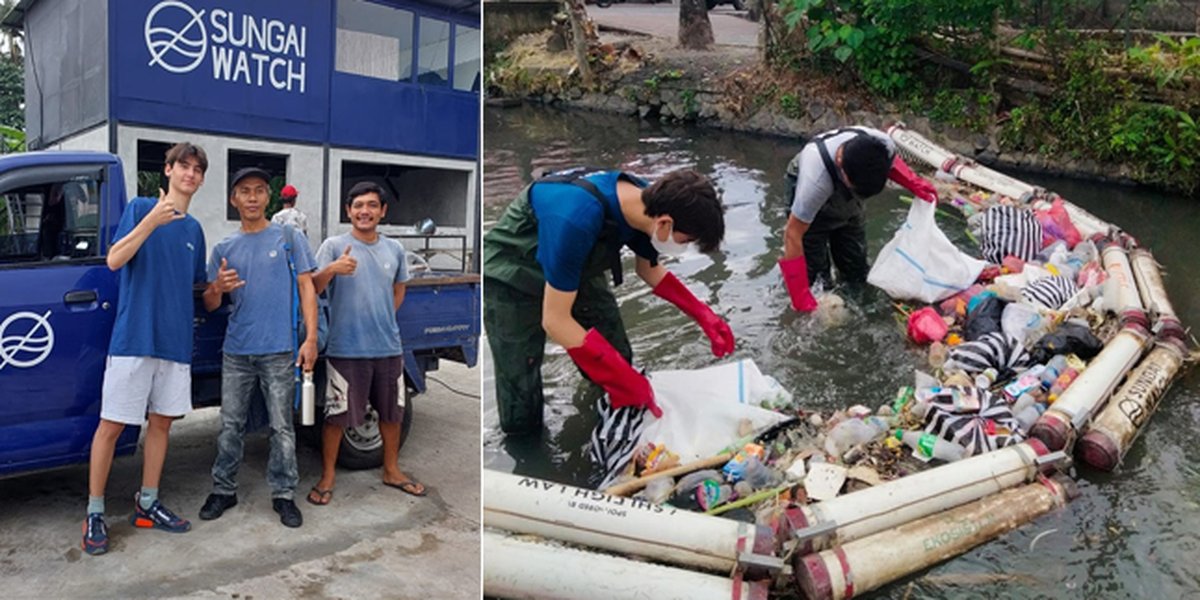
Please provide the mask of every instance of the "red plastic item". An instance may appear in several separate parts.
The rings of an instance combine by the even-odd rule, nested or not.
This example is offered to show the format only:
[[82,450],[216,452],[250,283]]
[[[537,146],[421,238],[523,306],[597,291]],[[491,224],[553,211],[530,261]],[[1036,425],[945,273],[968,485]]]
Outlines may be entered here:
[[1007,269],[1007,272],[1011,274],[1022,273],[1025,262],[1017,256],[1009,255],[1002,260],[1001,266]]
[[728,324],[714,313],[708,306],[703,303],[676,277],[669,271],[653,290],[654,294],[678,307],[698,324],[711,341],[711,348],[714,356],[721,357],[732,353],[735,347],[734,336]]
[[931,307],[925,307],[911,313],[908,320],[907,329],[908,337],[914,342],[921,345],[943,340],[948,332],[948,326],[939,314]]
[[656,417],[661,418],[662,412],[655,402],[653,390],[645,376],[637,372],[603,336],[595,328],[589,329],[581,346],[567,349],[569,356],[588,376],[591,380],[599,385],[609,394],[610,402],[614,408],[636,406],[648,409]]
[[1065,240],[1070,248],[1074,248],[1082,239],[1082,235],[1070,220],[1062,198],[1056,196],[1049,209],[1042,211],[1036,211],[1037,218],[1042,227],[1043,235],[1042,247],[1045,247],[1060,239]]

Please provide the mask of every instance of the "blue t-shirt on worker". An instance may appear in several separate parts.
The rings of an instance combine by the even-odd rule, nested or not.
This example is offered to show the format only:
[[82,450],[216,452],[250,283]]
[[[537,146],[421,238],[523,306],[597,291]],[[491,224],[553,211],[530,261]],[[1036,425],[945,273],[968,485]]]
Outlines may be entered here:
[[409,278],[404,248],[398,241],[381,236],[373,243],[368,244],[348,233],[326,239],[317,251],[317,263],[322,269],[334,262],[344,253],[347,247],[351,248],[350,255],[358,262],[353,275],[336,275],[330,282],[326,292],[329,304],[329,332],[325,355],[337,358],[379,358],[397,356],[403,352],[393,299],[394,284],[406,282]]
[[[215,281],[222,259],[226,260],[227,268],[236,270],[239,278],[247,283],[231,292],[232,306],[223,347],[224,353],[235,355],[261,355],[295,351],[294,329],[296,325],[292,310],[293,295],[296,291],[288,261],[289,253],[297,274],[311,273],[315,268],[313,256],[303,233],[293,228],[271,223],[263,230],[252,233],[237,231],[214,245],[208,264],[208,280]],[[291,245],[284,227],[291,229]]]
[[603,207],[595,196],[576,184],[556,182],[539,182],[530,189],[530,203],[538,222],[538,238],[537,259],[542,267],[545,279],[554,289],[566,292],[578,291],[586,261],[600,237],[606,218],[617,223],[617,238],[620,244],[628,247],[637,255],[657,264],[658,253],[650,242],[649,236],[630,227],[621,212],[616,192],[617,181],[622,177],[641,188],[646,187],[647,181],[616,171],[605,171],[584,176],[606,197]]
[[[120,295],[115,323],[108,352],[113,356],[143,356],[190,364],[193,352],[194,283],[205,283],[204,260],[206,249],[202,226],[190,214],[184,218],[161,225],[153,231],[134,255],[120,270]],[[117,242],[129,234],[157,203],[156,199],[137,197],[129,201],[119,223],[113,241]]]

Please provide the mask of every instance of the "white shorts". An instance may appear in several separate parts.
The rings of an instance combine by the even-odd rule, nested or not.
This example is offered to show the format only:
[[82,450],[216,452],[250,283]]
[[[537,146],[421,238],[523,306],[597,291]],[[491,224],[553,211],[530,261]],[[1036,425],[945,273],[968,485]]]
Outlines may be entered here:
[[101,415],[102,419],[130,425],[140,425],[145,422],[148,412],[170,417],[181,417],[191,411],[191,380],[190,365],[158,358],[139,356],[109,356],[103,381]]

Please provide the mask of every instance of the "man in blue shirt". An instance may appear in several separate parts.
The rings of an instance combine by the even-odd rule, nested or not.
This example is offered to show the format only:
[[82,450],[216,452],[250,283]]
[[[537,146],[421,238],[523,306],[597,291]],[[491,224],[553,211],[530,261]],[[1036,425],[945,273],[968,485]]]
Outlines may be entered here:
[[105,489],[118,437],[126,425],[140,425],[148,419],[145,439],[142,489],[136,496],[133,526],[176,532],[188,532],[191,524],[164,507],[157,498],[171,423],[191,410],[191,367],[193,333],[193,284],[204,282],[205,239],[199,222],[187,212],[193,196],[203,182],[208,163],[204,150],[187,142],[175,145],[167,152],[164,169],[167,188],[157,199],[135,197],[126,206],[107,257],[108,268],[120,272],[120,296],[103,385],[100,421],[91,446],[87,518],[83,525],[83,549],[90,554],[102,554],[108,550],[107,528],[103,518]]
[[606,271],[618,285],[621,279],[620,249],[627,246],[636,256],[636,273],[657,294],[693,318],[710,339],[714,356],[732,353],[735,341],[729,327],[658,262],[659,255],[678,255],[695,241],[703,252],[714,252],[724,235],[723,207],[709,179],[692,170],[670,172],[651,185],[641,179],[622,172],[579,168],[548,175],[533,182],[511,203],[502,218],[484,238],[484,319],[493,360],[501,427],[507,433],[539,432],[542,423],[543,395],[540,370],[546,334],[563,346],[583,373],[607,392],[612,408],[636,410],[638,419],[645,409],[660,416],[649,382],[630,365],[632,353]]
[[[316,297],[312,284],[313,258],[304,234],[293,228],[270,223],[264,214],[270,199],[268,173],[253,166],[234,173],[229,200],[239,213],[242,228],[214,246],[208,265],[209,286],[204,293],[204,305],[210,312],[220,306],[226,293],[233,301],[223,348],[221,430],[218,440],[218,453],[212,469],[214,486],[199,514],[204,521],[217,518],[237,503],[237,474],[243,455],[245,425],[254,388],[263,389],[271,432],[267,479],[272,491],[272,505],[286,527],[300,527],[303,518],[293,499],[298,477],[293,421],[294,365],[311,372],[317,356],[317,334]],[[302,313],[306,336],[297,353],[296,311],[297,302]]]
[[375,409],[383,444],[383,484],[419,496],[425,495],[424,486],[403,474],[397,465],[404,408],[403,356],[396,313],[404,299],[408,276],[404,249],[400,243],[378,234],[378,225],[387,212],[387,196],[381,187],[371,182],[360,182],[350,189],[344,204],[352,228],[349,233],[329,238],[318,248],[317,259],[320,270],[312,277],[318,293],[328,290],[329,310],[329,337],[326,349],[328,380],[322,441],[323,468],[321,478],[308,494],[308,502],[318,505],[328,504],[333,494],[336,462],[344,429],[364,425],[369,405]]

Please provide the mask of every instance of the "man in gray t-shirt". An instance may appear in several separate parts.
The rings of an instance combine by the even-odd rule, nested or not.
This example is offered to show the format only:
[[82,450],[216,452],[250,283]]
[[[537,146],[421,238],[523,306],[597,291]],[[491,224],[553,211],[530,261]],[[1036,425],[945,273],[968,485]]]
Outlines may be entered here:
[[326,349],[328,381],[325,402],[325,421],[322,433],[323,475],[308,494],[308,502],[318,505],[329,504],[333,494],[336,462],[345,429],[364,425],[370,406],[376,410],[383,447],[382,483],[416,496],[426,495],[424,486],[401,472],[397,466],[404,409],[403,355],[396,313],[404,298],[408,275],[404,249],[398,241],[380,235],[377,228],[386,211],[386,194],[380,186],[370,182],[360,182],[350,189],[344,205],[352,227],[349,233],[327,239],[318,250],[316,259],[320,269],[313,279],[318,292],[327,291],[329,302],[329,334]]
[[864,200],[881,192],[888,178],[897,182],[925,201],[937,202],[937,194],[932,185],[912,172],[897,153],[894,143],[884,132],[875,129],[855,126],[827,132],[814,137],[789,163],[788,176],[792,189],[793,203],[784,234],[784,253],[779,263],[794,309],[803,312],[815,311],[816,303],[810,291],[810,279],[832,282],[831,261],[836,266],[841,279],[851,282],[865,282],[868,270],[866,251]]

